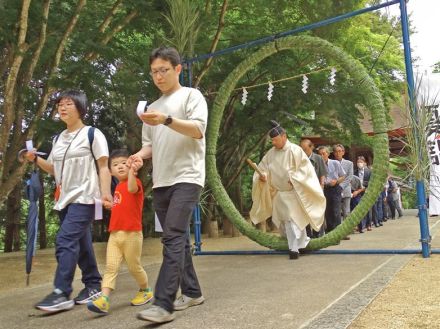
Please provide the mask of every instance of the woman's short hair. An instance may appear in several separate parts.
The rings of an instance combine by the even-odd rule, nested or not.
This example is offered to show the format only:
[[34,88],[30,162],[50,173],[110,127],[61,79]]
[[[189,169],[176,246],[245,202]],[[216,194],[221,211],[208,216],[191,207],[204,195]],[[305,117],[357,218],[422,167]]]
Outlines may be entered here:
[[74,103],[80,115],[80,116],[82,120],[85,116],[87,112],[88,103],[86,94],[84,92],[76,90],[65,90],[67,91],[62,91],[58,96],[55,102],[57,106],[61,100],[64,99],[71,99]]

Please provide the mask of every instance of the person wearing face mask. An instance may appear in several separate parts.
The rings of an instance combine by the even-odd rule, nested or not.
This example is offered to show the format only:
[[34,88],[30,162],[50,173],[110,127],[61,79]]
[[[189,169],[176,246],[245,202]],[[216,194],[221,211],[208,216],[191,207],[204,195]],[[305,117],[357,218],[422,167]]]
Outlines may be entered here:
[[[365,157],[363,156],[358,156],[357,159],[357,165],[355,170],[354,171],[354,175],[358,177],[362,183],[363,187],[363,189],[360,194],[361,196],[362,197],[366,189],[367,189],[371,174],[371,170],[367,167]],[[359,233],[363,233],[363,231],[365,228],[369,231],[371,231],[371,209],[359,224],[358,227]]]

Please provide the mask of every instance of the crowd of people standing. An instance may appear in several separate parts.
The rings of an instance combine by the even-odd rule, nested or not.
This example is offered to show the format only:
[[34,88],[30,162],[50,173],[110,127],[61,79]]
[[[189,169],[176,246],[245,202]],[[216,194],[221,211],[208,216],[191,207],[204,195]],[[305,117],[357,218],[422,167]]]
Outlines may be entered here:
[[[319,146],[316,150],[318,154],[313,152],[314,146],[312,142],[308,139],[302,139],[300,145],[308,156],[310,160],[314,165],[317,176],[324,181],[323,188],[326,201],[325,221],[323,227],[319,232],[311,231],[311,237],[319,237],[326,233],[330,232],[345,219],[358,204],[363,196],[368,187],[372,174],[372,164],[368,165],[366,158],[362,155],[357,156],[355,164],[351,161],[345,158],[345,147],[341,144],[336,144],[331,148],[327,146]],[[388,219],[394,220],[403,216],[400,194],[400,189],[393,177],[389,174],[383,184],[383,188],[375,203],[358,225],[356,231],[360,233],[371,231],[373,226],[378,227],[382,226]],[[316,165],[321,161],[316,159],[317,154],[321,156],[326,170],[322,170],[322,165]],[[343,238],[349,240],[349,236]],[[329,158],[332,153],[333,159]]]

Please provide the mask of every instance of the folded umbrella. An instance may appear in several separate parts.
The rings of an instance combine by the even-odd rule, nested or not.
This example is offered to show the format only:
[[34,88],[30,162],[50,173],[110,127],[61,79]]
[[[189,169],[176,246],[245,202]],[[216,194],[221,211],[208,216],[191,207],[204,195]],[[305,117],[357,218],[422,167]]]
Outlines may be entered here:
[[26,197],[30,202],[29,206],[29,210],[27,218],[27,233],[26,256],[26,273],[27,275],[26,284],[29,285],[30,273],[31,273],[33,256],[35,256],[37,238],[38,224],[38,201],[40,196],[42,192],[42,187],[40,183],[39,174],[37,170],[34,170],[31,175],[30,179],[26,180]]

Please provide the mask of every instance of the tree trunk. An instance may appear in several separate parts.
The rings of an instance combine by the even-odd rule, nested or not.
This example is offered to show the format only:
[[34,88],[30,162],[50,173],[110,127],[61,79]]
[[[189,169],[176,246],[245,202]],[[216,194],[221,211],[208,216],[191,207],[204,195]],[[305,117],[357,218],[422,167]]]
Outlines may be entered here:
[[43,176],[40,171],[39,177],[40,179],[40,183],[42,187],[42,192],[39,198],[39,212],[38,216],[39,220],[38,226],[39,232],[39,241],[40,249],[45,249],[47,246],[46,222],[45,200],[44,185],[44,183]]
[[224,217],[223,220],[223,236],[231,236],[232,238],[233,232],[233,226],[232,224],[227,217]]
[[4,252],[16,251],[20,250],[20,238],[19,240],[20,232],[20,216],[21,194],[21,185],[19,184],[12,190],[7,199],[6,219],[6,223],[4,245]]
[[216,218],[216,204],[214,199],[213,198],[212,194],[209,194],[207,198],[206,199],[206,211],[207,215],[206,216],[202,222],[202,234],[208,234],[209,238],[210,237],[218,238],[218,224]]
[[217,238],[219,237],[219,233],[218,224],[217,220],[209,220],[208,223],[208,237],[211,238]]
[[[243,201],[241,187],[241,181],[242,183],[241,175],[239,175],[235,184],[236,200],[239,212],[242,213],[243,213]],[[238,229],[233,225],[232,226],[232,237],[237,237],[241,236],[241,235]]]

